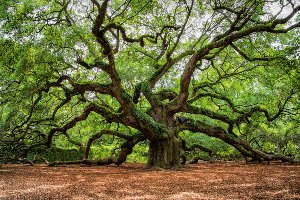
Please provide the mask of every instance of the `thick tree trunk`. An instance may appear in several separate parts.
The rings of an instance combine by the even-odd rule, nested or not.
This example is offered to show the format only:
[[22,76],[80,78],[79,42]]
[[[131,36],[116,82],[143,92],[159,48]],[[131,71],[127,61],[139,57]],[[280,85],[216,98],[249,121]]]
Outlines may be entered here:
[[149,146],[149,154],[148,167],[151,168],[158,169],[162,168],[164,169],[175,168],[179,168],[180,166],[180,153],[181,149],[180,144],[180,140],[178,139],[174,136],[171,137],[166,139],[159,139],[150,141]]

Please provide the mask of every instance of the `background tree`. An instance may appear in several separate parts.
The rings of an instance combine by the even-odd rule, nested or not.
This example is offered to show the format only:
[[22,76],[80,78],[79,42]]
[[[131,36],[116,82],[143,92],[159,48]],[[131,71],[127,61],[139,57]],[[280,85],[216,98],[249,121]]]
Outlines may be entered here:
[[[142,1],[132,0],[91,0],[79,1],[73,0],[35,1],[25,0],[15,1],[5,0],[0,7],[1,11],[1,46],[6,48],[1,49],[1,136],[5,145],[12,149],[16,157],[26,157],[29,152],[45,146],[67,142],[83,151],[83,163],[111,164],[121,164],[133,150],[134,146],[144,141],[149,145],[149,155],[148,166],[165,168],[178,167],[184,150],[190,150],[194,147],[201,150],[213,151],[201,146],[201,137],[193,143],[185,141],[195,134],[202,134],[219,139],[237,149],[241,154],[259,161],[279,160],[292,162],[294,158],[282,150],[272,151],[261,148],[258,144],[261,140],[256,130],[261,129],[267,135],[277,134],[279,140],[287,138],[286,134],[296,138],[299,134],[299,33],[300,4],[295,0],[272,1],[256,0],[246,1],[198,0],[181,0],[175,1],[153,0]],[[118,148],[112,150],[112,156],[97,161],[89,160],[90,150],[96,140],[109,142]],[[294,140],[289,140],[291,149],[299,148]]]

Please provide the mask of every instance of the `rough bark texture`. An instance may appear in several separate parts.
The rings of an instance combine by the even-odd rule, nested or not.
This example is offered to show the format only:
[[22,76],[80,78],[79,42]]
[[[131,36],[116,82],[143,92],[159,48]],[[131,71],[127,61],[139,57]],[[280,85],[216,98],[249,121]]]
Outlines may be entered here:
[[150,141],[149,144],[149,154],[148,167],[153,168],[178,168],[180,165],[180,142],[175,136],[173,137],[162,140],[158,140]]

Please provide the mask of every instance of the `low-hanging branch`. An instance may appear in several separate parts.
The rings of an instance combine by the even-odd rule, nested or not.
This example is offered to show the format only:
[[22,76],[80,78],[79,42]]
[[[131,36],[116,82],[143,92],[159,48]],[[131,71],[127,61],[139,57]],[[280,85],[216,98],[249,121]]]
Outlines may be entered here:
[[69,134],[66,132],[61,133],[65,136],[70,143],[79,147],[80,149],[80,150],[84,151],[85,149],[84,145],[82,143],[75,140],[71,138]]
[[48,164],[50,166],[68,165],[80,164],[91,165],[107,165],[112,164],[116,162],[116,158],[112,157],[107,157],[109,158],[105,158],[96,160],[89,160],[83,159],[85,160],[66,161],[55,161]]
[[[133,135],[133,136],[123,133],[116,131],[107,130],[103,130],[98,133],[90,137],[87,144],[84,158],[83,160],[67,161],[55,161],[51,163],[49,163],[49,166],[68,165],[78,164],[93,165],[107,165],[112,164],[119,165],[125,162],[128,155],[132,153],[133,148],[137,143],[142,141],[145,140],[144,136],[140,134]],[[111,156],[109,157],[96,160],[89,160],[88,157],[90,149],[90,147],[93,141],[100,138],[103,134],[105,134],[117,136],[122,138],[126,140],[121,146],[121,149],[119,155],[115,157]]]
[[95,104],[91,103],[91,104],[87,106],[81,115],[74,118],[69,122],[62,127],[60,128],[55,128],[51,129],[48,135],[48,138],[46,143],[48,147],[51,145],[53,135],[57,132],[65,132],[70,129],[74,127],[77,123],[84,120],[89,116],[91,112],[95,112],[105,117],[108,121],[115,122],[119,122],[120,120],[120,115],[116,114],[109,110],[105,107],[99,106]]
[[189,119],[184,122],[185,123],[180,124],[180,129],[183,130],[188,130],[194,132],[203,133],[209,136],[215,137],[220,139],[236,148],[237,150],[245,156],[251,157],[257,160],[265,161],[280,160],[284,162],[294,162],[294,160],[290,157],[285,156],[280,154],[267,154],[261,151],[254,149],[250,144],[234,135],[230,134],[222,128],[220,127],[214,126],[198,121],[190,119]]
[[93,142],[98,139],[102,137],[102,135],[111,135],[115,136],[128,140],[132,138],[134,136],[132,136],[128,134],[117,131],[109,130],[101,130],[101,131],[93,135],[89,138],[87,143],[86,145],[85,154],[84,158],[87,159],[88,159],[90,151],[90,148]]
[[277,113],[275,113],[272,117],[271,115],[267,109],[257,106],[253,107],[248,111],[243,111],[239,112],[241,113],[240,115],[235,121],[236,124],[241,124],[239,123],[247,121],[247,118],[251,117],[254,113],[259,112],[264,114],[264,115],[268,121],[273,121],[279,117],[284,111],[288,102],[290,101],[295,93],[295,91],[293,90],[291,90],[290,94],[287,96],[283,103],[283,104],[278,103],[278,109]]
[[[240,115],[235,121],[235,123],[242,122],[244,122],[244,119],[251,117],[254,113],[259,112],[265,113],[264,114],[268,121],[272,121],[279,117],[281,113],[285,110],[287,104],[293,97],[297,92],[295,90],[291,90],[288,95],[284,100],[285,101],[281,104],[280,105],[281,101],[278,105],[278,111],[275,115],[271,117],[268,110],[258,106],[253,106],[249,109],[245,110],[239,109],[235,106],[232,100],[225,96],[215,93],[208,92],[202,93],[198,93],[190,99],[188,101],[189,105],[190,104],[202,98],[208,97],[218,99],[226,102],[230,109],[234,112]],[[185,109],[192,111],[194,111],[193,110],[192,106],[188,105]],[[195,107],[194,110],[196,109]]]
[[209,155],[210,156],[214,155],[215,153],[214,151],[210,149],[199,144],[193,144],[189,146],[185,145],[183,146],[183,150],[186,151],[192,151],[199,150],[205,152],[207,152]]

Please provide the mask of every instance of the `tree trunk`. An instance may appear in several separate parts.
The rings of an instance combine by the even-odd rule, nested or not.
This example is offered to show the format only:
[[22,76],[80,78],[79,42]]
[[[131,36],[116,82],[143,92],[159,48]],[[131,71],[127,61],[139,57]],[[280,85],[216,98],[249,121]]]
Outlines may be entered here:
[[149,155],[148,166],[149,168],[160,169],[179,168],[180,166],[180,140],[178,139],[174,136],[173,136],[166,139],[161,139],[153,140],[149,142]]

